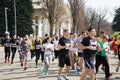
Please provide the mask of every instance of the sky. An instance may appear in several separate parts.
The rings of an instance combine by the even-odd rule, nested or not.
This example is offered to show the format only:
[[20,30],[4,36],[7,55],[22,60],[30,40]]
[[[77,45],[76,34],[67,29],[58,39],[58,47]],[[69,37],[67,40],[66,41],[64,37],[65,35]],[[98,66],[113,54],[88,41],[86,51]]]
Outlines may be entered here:
[[107,14],[106,18],[109,22],[113,22],[112,21],[114,17],[115,11],[114,10],[118,8],[119,6],[120,8],[120,0],[86,0],[86,7],[90,7],[99,11],[101,9],[102,10],[106,9],[107,10]]
[[[92,8],[99,11],[99,10],[103,10],[106,9],[107,10],[107,14],[106,19],[110,22],[112,22],[114,15],[115,11],[114,10],[118,8],[119,6],[120,8],[120,0],[85,0],[86,4],[85,2],[86,9],[88,6],[88,8]],[[67,3],[68,3],[67,0],[63,0]]]

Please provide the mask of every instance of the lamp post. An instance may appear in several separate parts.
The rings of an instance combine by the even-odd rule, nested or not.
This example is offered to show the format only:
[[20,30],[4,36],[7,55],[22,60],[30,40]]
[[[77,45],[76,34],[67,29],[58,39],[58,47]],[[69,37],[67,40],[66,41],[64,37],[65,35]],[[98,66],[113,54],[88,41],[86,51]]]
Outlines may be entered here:
[[5,34],[6,34],[10,33],[8,31],[8,26],[7,15],[7,9],[9,8],[5,7],[5,17],[6,29]]
[[17,37],[17,29],[16,18],[16,1],[14,0],[14,10],[15,22],[15,34]]

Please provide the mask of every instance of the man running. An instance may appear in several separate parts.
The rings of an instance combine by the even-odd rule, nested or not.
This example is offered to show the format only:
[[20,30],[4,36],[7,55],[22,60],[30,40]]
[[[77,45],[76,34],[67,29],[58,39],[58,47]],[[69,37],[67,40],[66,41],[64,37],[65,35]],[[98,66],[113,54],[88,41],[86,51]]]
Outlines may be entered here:
[[95,78],[95,69],[94,58],[98,45],[97,38],[95,38],[96,32],[97,31],[93,28],[89,28],[88,31],[89,32],[88,37],[85,37],[82,41],[80,45],[80,49],[83,50],[83,55],[85,66],[85,70],[81,76],[81,79],[79,80],[85,80],[86,77],[89,73],[90,75],[90,76],[89,80],[94,80]]
[[64,30],[63,37],[61,37],[58,44],[59,44],[60,53],[59,54],[59,73],[58,80],[61,80],[61,76],[64,65],[66,64],[66,67],[65,72],[63,78],[64,76],[65,80],[69,80],[67,76],[67,74],[69,70],[71,65],[70,64],[69,51],[70,45],[69,34],[68,30]]

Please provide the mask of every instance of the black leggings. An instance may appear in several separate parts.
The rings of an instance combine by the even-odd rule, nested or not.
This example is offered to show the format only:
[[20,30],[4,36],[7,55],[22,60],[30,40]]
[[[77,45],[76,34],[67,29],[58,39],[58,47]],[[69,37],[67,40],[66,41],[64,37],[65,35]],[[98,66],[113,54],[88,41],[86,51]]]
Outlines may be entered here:
[[35,51],[35,55],[36,57],[35,61],[36,65],[38,65],[38,61],[40,57],[41,51]]
[[12,54],[11,62],[13,62],[16,52],[17,48],[11,48]]
[[108,61],[106,57],[103,57],[99,55],[96,55],[96,64],[95,65],[96,69],[96,73],[97,73],[100,65],[103,64],[105,67],[105,78],[108,78],[110,75],[109,65]]
[[5,54],[5,61],[8,57],[9,60],[10,56],[10,48],[6,48],[5,46],[4,50]]
[[41,60],[43,64],[44,58],[44,51],[41,51]]
[[55,58],[58,58],[59,54],[59,50],[55,50],[54,53],[55,51]]
[[118,56],[119,62],[120,60],[120,47],[118,47],[118,54],[117,52]]
[[31,58],[32,60],[35,55],[35,50],[30,50],[31,54]]

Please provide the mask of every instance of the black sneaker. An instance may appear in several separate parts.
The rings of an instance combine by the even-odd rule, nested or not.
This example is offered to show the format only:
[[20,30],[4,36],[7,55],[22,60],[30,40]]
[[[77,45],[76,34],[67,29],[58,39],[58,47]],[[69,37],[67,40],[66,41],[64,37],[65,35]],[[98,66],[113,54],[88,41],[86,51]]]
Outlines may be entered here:
[[110,73],[109,76],[110,77],[114,74]]
[[21,66],[23,66],[23,63],[21,63]]
[[13,61],[10,63],[13,64]]
[[119,72],[119,68],[117,66],[116,71],[117,72]]
[[27,70],[27,67],[25,67],[24,70]]

